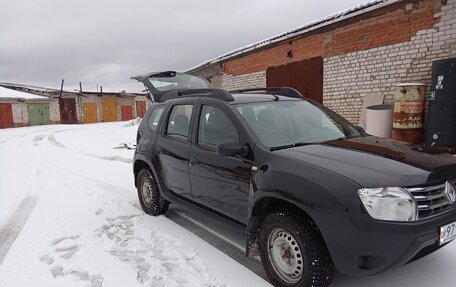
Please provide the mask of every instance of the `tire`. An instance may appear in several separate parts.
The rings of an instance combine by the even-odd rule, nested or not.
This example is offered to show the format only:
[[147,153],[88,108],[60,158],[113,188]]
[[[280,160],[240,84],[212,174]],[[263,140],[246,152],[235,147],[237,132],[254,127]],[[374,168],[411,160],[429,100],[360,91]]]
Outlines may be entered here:
[[144,168],[139,171],[137,178],[137,185],[138,197],[142,208],[144,212],[150,215],[154,216],[163,215],[168,209],[170,203],[164,200],[160,194],[158,186],[156,181],[150,170]]
[[279,287],[288,287],[329,286],[331,282],[334,272],[334,265],[321,235],[315,223],[309,218],[281,212],[268,214],[263,221],[260,233],[260,240],[259,244],[260,250],[261,260],[267,276],[273,285]]

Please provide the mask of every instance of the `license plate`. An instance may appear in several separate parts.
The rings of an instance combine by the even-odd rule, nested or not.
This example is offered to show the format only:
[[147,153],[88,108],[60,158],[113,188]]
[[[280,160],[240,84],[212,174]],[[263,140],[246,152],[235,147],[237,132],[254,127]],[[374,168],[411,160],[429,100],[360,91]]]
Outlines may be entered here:
[[440,245],[442,245],[455,239],[456,239],[456,222],[453,222],[453,223],[440,227]]

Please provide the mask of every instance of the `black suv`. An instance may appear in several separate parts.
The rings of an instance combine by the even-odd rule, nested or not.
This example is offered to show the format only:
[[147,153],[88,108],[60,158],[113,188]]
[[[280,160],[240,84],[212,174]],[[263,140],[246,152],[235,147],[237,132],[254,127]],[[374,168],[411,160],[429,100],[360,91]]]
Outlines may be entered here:
[[399,266],[438,249],[456,238],[456,212],[455,197],[456,175],[456,157],[449,154],[428,154],[413,149],[408,145],[368,135],[332,111],[303,97],[298,91],[288,88],[270,88],[229,92],[212,88],[205,79],[174,72],[164,72],[135,77],[148,87],[156,102],[150,107],[138,129],[136,150],[134,158],[134,175],[140,203],[146,214],[157,215],[165,213],[170,203],[204,209],[246,227],[246,256],[260,256],[268,278],[276,286],[329,286],[335,268],[345,274],[363,276],[376,274],[394,266]]

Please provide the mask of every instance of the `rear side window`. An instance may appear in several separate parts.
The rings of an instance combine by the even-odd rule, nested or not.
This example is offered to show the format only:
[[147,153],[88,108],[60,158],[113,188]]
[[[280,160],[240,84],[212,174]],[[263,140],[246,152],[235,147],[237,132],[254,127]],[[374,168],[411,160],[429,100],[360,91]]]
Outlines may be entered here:
[[172,110],[168,122],[167,131],[167,135],[174,136],[182,138],[188,138],[189,123],[190,121],[193,110],[193,105],[175,105]]
[[162,115],[163,115],[164,107],[156,107],[152,112],[149,118],[148,122],[149,126],[152,131],[157,131]]

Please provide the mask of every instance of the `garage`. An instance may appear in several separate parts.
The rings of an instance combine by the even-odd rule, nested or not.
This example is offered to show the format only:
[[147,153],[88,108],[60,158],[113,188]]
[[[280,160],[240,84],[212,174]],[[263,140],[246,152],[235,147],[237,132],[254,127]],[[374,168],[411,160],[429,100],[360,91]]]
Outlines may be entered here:
[[29,103],[27,104],[27,108],[29,119],[30,126],[31,125],[46,125],[51,123],[50,116],[49,108],[49,104],[47,103]]
[[291,87],[297,90],[307,98],[311,99],[321,104],[323,101],[323,57],[316,57],[308,60],[301,61],[275,67],[269,67],[266,71],[266,81],[268,87]]
[[95,123],[99,121],[98,119],[98,115],[97,104],[95,103],[84,103],[83,106],[83,119],[84,123]]
[[133,117],[132,106],[121,106],[121,115],[122,121],[124,121],[133,119]]
[[78,123],[76,106],[76,102],[74,98],[61,98],[59,99],[59,103],[61,122],[63,124],[76,124]]
[[146,102],[144,101],[136,101],[136,107],[137,117],[143,118],[144,115],[146,111]]
[[14,126],[13,119],[12,107],[11,103],[0,103],[0,128],[10,128]]
[[118,120],[117,115],[117,102],[115,98],[111,98],[103,97],[102,100],[103,118],[103,122],[109,122],[116,121]]

